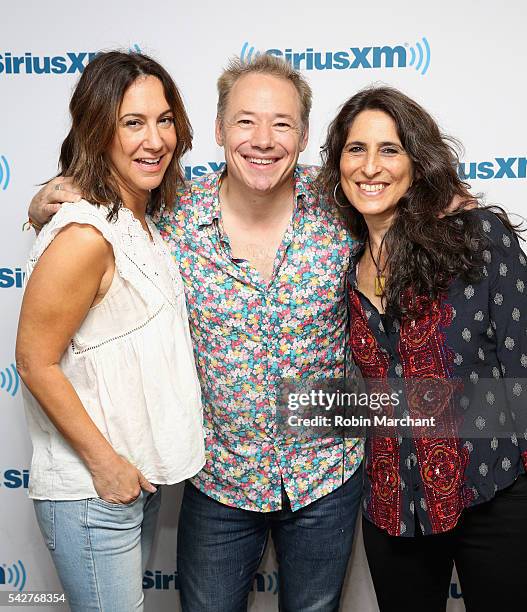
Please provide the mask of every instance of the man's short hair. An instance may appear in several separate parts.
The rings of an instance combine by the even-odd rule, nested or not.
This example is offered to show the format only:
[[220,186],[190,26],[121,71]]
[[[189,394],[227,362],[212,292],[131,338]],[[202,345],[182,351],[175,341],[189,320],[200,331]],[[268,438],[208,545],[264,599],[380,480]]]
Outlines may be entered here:
[[218,119],[222,121],[230,92],[237,81],[242,77],[249,74],[263,74],[277,77],[291,82],[299,94],[302,126],[304,131],[308,126],[312,100],[312,93],[311,88],[304,77],[288,63],[279,57],[267,54],[261,54],[247,64],[237,57],[231,59],[227,67],[220,76],[217,82],[218,95],[217,114]]

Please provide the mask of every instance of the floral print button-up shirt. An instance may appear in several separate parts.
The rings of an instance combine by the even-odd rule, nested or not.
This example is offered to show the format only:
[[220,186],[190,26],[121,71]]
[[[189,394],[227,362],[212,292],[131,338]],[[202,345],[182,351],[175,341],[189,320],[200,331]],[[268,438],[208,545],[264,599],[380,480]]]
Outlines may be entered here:
[[191,331],[202,390],[207,458],[204,468],[191,482],[203,492],[223,504],[254,511],[269,512],[282,508],[281,488],[282,482],[294,511],[331,492],[349,478],[360,464],[363,452],[362,443],[355,439],[344,440],[330,437],[302,441],[283,432],[277,426],[277,398],[280,385],[284,378],[307,380],[343,377],[347,325],[345,282],[353,242],[343,225],[325,201],[317,196],[314,184],[316,168],[298,166],[295,172],[295,209],[276,256],[271,280],[267,284],[248,262],[233,258],[228,238],[222,230],[219,196],[220,172],[193,181],[181,195],[173,211],[163,211],[156,223],[179,264],[185,286]]

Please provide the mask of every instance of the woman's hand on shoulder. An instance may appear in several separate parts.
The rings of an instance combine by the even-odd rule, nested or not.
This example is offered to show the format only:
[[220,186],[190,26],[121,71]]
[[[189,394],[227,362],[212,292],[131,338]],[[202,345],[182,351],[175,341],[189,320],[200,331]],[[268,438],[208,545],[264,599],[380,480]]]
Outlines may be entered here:
[[467,210],[471,210],[478,207],[478,202],[477,198],[473,197],[467,190],[464,195],[455,194],[446,209],[442,212],[438,213],[438,218],[443,218],[446,216],[453,215],[460,212]]

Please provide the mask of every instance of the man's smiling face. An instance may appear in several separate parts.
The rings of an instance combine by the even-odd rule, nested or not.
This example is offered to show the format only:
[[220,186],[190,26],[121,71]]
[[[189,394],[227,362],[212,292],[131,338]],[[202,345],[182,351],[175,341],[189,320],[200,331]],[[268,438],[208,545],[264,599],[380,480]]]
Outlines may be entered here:
[[307,146],[308,132],[307,126],[302,126],[299,94],[294,85],[285,79],[265,74],[254,73],[239,77],[229,93],[224,115],[216,120],[216,139],[218,144],[224,148],[230,183],[237,183],[259,194],[273,193],[286,183],[290,181],[298,160],[299,155]]

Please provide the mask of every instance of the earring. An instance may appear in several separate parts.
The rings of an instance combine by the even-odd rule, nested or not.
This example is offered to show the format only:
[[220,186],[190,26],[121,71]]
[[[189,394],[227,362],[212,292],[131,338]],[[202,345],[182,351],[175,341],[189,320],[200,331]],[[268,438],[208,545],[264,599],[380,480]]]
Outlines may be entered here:
[[337,201],[336,191],[339,185],[340,185],[340,181],[338,181],[338,182],[335,186],[333,192],[333,198],[338,207],[343,208],[347,208],[352,206],[352,204],[348,202],[348,204],[344,205],[340,204],[338,200]]

